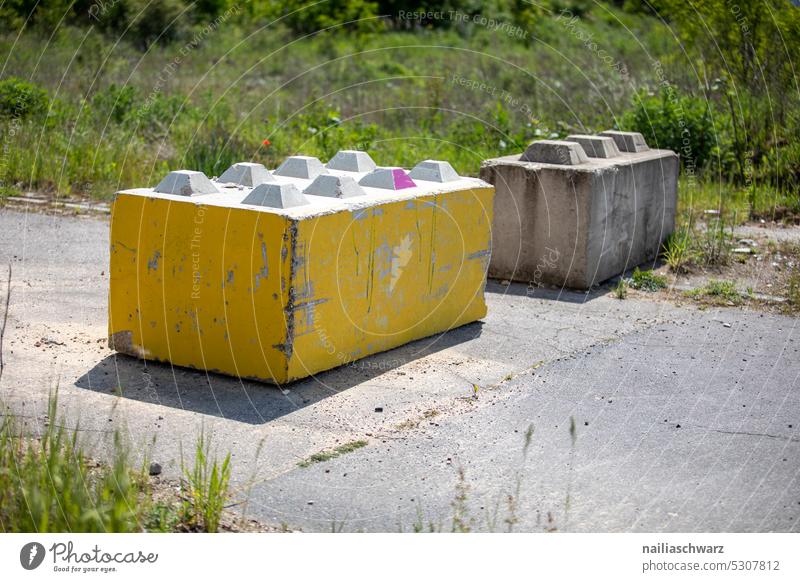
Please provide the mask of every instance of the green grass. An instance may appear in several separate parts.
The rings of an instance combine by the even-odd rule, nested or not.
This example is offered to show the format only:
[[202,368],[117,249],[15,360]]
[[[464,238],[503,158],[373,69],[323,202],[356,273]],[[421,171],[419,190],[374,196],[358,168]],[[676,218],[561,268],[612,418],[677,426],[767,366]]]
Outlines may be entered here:
[[325,462],[364,447],[368,445],[368,441],[364,440],[356,440],[338,446],[330,450],[318,452],[297,463],[299,467],[306,468],[317,463]]
[[628,285],[625,279],[621,278],[618,282],[614,289],[614,294],[617,299],[622,300],[627,299],[628,289]]
[[630,278],[627,282],[628,286],[635,289],[650,292],[654,292],[666,288],[668,285],[666,277],[659,275],[652,271],[642,271],[637,267]]
[[89,532],[122,533],[126,532],[217,531],[228,494],[230,471],[229,455],[221,465],[209,456],[210,442],[200,435],[191,468],[184,467],[184,478],[177,493],[168,485],[157,491],[147,474],[148,460],[144,459],[141,466],[132,464],[129,449],[119,432],[114,433],[108,462],[99,462],[89,457],[81,440],[79,427],[68,429],[58,411],[57,398],[54,394],[49,400],[47,421],[38,434],[30,434],[22,419],[6,410],[0,423],[0,532],[76,533]]
[[705,285],[699,288],[686,292],[686,295],[695,299],[700,299],[715,305],[739,305],[743,302],[743,298],[737,289],[735,283],[732,281],[716,280],[712,279]]

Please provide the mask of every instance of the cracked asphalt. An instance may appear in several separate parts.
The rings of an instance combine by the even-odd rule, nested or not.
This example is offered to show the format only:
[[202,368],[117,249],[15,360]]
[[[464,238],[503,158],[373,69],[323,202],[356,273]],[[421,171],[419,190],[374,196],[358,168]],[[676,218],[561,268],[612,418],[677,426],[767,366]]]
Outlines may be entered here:
[[[79,425],[87,444],[98,458],[105,456],[114,430],[122,430],[137,453],[162,463],[166,477],[178,477],[181,451],[191,447],[201,428],[212,435],[216,450],[233,454],[235,492],[252,519],[307,531],[452,530],[454,516],[472,530],[660,532],[753,531],[798,531],[800,527],[800,362],[797,319],[740,308],[706,309],[634,298],[618,301],[605,288],[588,294],[527,289],[525,285],[489,283],[487,319],[280,388],[117,356],[106,347],[108,224],[102,217],[63,217],[0,208],[1,259],[14,267],[0,398],[35,432],[44,423],[48,393],[58,386],[60,408],[69,426]],[[314,454],[357,440],[367,440],[367,447],[302,468],[298,463]]]

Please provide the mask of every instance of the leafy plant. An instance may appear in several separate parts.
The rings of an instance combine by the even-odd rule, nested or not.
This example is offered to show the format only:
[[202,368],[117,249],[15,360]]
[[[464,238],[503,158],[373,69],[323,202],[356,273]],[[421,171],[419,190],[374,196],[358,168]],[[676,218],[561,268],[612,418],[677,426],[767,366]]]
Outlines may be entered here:
[[47,92],[36,84],[16,77],[0,80],[0,117],[22,119],[45,110],[48,103]]
[[628,291],[628,287],[627,283],[623,277],[618,282],[614,289],[614,293],[617,299],[622,300],[626,299]]
[[635,289],[650,292],[654,292],[667,287],[668,285],[666,277],[657,274],[652,271],[642,271],[637,267],[632,274],[631,278],[626,282],[629,286]]
[[693,298],[705,299],[714,304],[723,304],[737,305],[741,304],[743,300],[742,295],[737,291],[734,281],[723,281],[711,279],[706,285],[687,292],[687,295]]

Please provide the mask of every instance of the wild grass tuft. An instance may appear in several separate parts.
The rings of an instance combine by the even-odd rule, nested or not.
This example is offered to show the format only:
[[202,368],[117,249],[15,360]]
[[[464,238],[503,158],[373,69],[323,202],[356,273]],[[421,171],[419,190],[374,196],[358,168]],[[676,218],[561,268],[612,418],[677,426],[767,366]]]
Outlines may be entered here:
[[218,532],[223,510],[229,498],[228,490],[231,473],[230,454],[226,455],[223,461],[219,463],[217,458],[211,456],[211,440],[202,431],[196,442],[193,466],[189,468],[185,465],[182,458],[182,470],[184,478],[182,482],[182,491],[184,495],[184,502],[182,510],[186,526],[190,529],[211,532]]

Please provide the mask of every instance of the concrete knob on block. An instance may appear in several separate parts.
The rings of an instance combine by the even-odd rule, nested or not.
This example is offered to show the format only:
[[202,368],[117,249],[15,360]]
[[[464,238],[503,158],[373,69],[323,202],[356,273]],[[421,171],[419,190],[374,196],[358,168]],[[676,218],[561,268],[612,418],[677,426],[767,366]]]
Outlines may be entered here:
[[214,185],[203,172],[187,170],[179,170],[171,172],[154,188],[154,192],[165,194],[171,194],[183,196],[193,196],[220,193]]
[[240,162],[234,164],[225,171],[216,181],[221,184],[234,184],[238,186],[253,187],[263,183],[271,182],[275,182],[274,178],[268,170],[260,163]]
[[415,183],[409,175],[402,168],[396,167],[379,167],[362,177],[358,184],[363,186],[377,188],[392,190],[397,190],[416,187]]
[[274,173],[279,176],[306,179],[315,179],[318,175],[329,173],[318,158],[309,156],[293,156],[286,159]]
[[612,130],[607,130],[598,134],[603,137],[611,137],[615,142],[620,152],[633,153],[648,151],[650,149],[641,133],[637,132],[627,132]]
[[327,168],[341,171],[345,171],[363,173],[373,171],[377,166],[367,152],[355,150],[340,150],[326,165]]
[[359,184],[351,176],[319,175],[304,191],[305,194],[336,198],[349,198],[366,194]]
[[282,184],[273,183],[269,184],[262,184],[256,187],[241,203],[244,204],[283,209],[310,204],[307,198],[292,184]]
[[567,137],[567,141],[577,142],[581,145],[589,158],[601,158],[605,159],[619,156],[620,152],[613,138],[609,137],[588,135],[571,135]]
[[582,146],[578,143],[569,141],[551,140],[540,140],[530,144],[526,150],[520,157],[520,161],[542,163],[558,165],[576,165],[588,162],[589,160]]
[[415,180],[419,180],[437,182],[446,182],[458,180],[459,176],[450,163],[444,161],[426,160],[419,163],[409,172],[409,176]]

